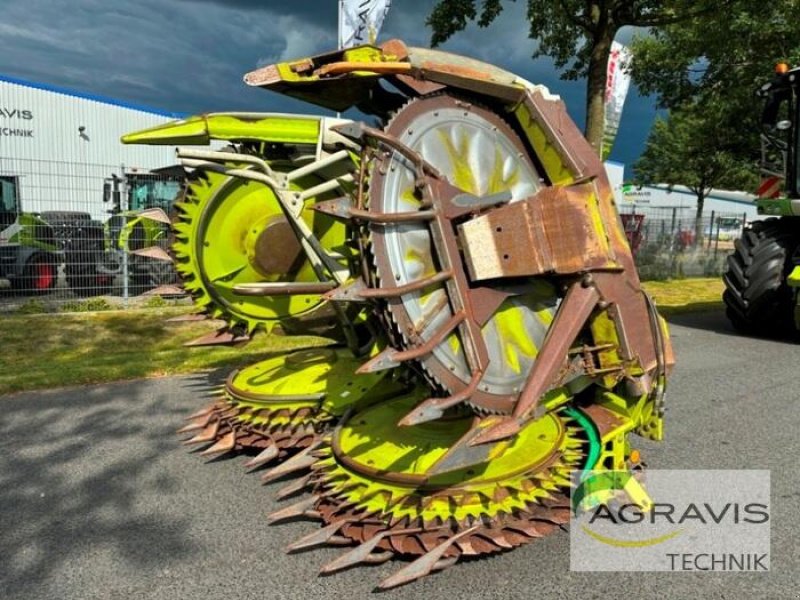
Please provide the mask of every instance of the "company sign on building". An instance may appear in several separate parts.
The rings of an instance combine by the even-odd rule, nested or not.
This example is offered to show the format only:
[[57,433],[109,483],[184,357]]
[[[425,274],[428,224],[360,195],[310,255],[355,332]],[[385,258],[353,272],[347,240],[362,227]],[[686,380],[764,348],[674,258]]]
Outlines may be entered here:
[[123,146],[120,141],[121,136],[132,131],[152,127],[184,116],[130,103],[0,75],[0,177],[17,187],[23,210],[33,212],[60,210],[76,210],[90,213],[94,218],[107,219],[107,207],[102,201],[104,181],[114,174],[121,175],[123,170],[148,170],[175,164],[174,148],[167,146]]
[[33,128],[24,128],[19,126],[23,121],[27,126],[33,119],[33,113],[30,109],[9,108],[0,106],[0,136],[15,136],[33,138]]

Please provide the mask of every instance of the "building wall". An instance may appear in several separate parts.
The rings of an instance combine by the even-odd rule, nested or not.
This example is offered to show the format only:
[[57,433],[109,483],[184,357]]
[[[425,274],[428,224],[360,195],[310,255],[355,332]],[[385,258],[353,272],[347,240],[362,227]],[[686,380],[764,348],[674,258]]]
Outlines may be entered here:
[[[675,209],[679,217],[694,218],[697,204],[695,193],[681,186],[674,186],[671,191],[664,185],[636,186],[629,184],[622,187],[622,193],[623,200],[619,207],[621,212],[625,213],[658,210],[662,211]],[[713,190],[704,202],[704,216],[710,216],[712,211],[716,214],[747,215],[747,221],[757,220],[763,218],[758,215],[754,204],[755,196],[744,192],[735,192],[720,190]]]
[[147,170],[175,164],[174,148],[167,146],[126,146],[120,143],[120,136],[131,131],[151,127],[183,116],[156,110],[134,106],[108,99],[98,98],[0,76],[0,175],[18,176],[23,209],[27,211],[64,210],[78,210],[91,213],[94,218],[104,218],[107,207],[102,202],[103,180],[113,173],[121,175],[123,167]]

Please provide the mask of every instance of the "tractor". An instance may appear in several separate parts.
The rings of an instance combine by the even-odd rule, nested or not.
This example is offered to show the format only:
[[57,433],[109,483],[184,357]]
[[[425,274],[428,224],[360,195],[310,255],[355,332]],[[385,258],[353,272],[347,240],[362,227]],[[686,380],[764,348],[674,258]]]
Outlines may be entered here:
[[0,175],[0,288],[12,288],[21,293],[44,293],[54,288],[57,282],[58,268],[62,261],[62,253],[59,248],[53,227],[36,214],[23,212],[21,204],[17,177]]
[[735,243],[735,251],[727,258],[727,269],[724,275],[725,291],[723,297],[728,317],[737,330],[751,334],[784,336],[788,333],[796,338],[800,331],[800,204],[800,67],[790,69],[782,62],[777,66],[774,78],[759,89],[756,94],[763,100],[761,143],[761,163],[762,181],[757,192],[757,212],[769,218],[751,223]]
[[128,170],[121,176],[113,175],[104,181],[103,201],[111,205],[109,212],[112,216],[103,224],[96,220],[74,219],[64,244],[66,279],[74,294],[84,296],[101,295],[109,292],[116,277],[128,273],[127,282],[135,293],[178,282],[174,268],[166,258],[166,250],[169,245],[169,215],[182,190],[184,173],[180,167],[169,167],[150,171]]

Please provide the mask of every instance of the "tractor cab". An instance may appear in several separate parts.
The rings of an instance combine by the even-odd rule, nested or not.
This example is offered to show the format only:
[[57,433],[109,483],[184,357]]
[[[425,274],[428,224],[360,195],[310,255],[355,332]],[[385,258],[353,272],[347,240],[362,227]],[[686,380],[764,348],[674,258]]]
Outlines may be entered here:
[[727,260],[728,269],[724,275],[726,289],[723,295],[727,314],[735,328],[743,332],[785,335],[788,331],[800,335],[800,217],[800,114],[800,67],[791,69],[784,62],[777,65],[773,80],[763,85],[756,93],[765,100],[761,121],[762,158],[761,162],[762,180],[757,193],[756,205],[759,215],[774,217],[753,222],[747,226]]
[[173,211],[175,202],[182,189],[185,178],[185,171],[179,165],[150,170],[126,170],[123,177],[113,175],[105,180],[103,200],[112,204],[109,213],[113,216],[106,222],[106,236],[108,250],[131,250],[140,249],[158,240],[166,240],[168,233],[168,226],[161,222],[141,217],[142,212],[152,209],[160,209],[168,215]]
[[[761,119],[761,167],[762,181],[757,193],[760,199],[773,200],[778,198],[789,199],[800,198],[800,173],[798,169],[799,140],[798,135],[798,108],[800,77],[800,68],[789,69],[785,63],[777,64],[775,77],[756,91],[758,96],[764,98],[764,106]],[[777,214],[771,211],[763,214]]]
[[0,175],[0,230],[7,228],[15,222],[20,212],[18,189],[18,181],[16,177],[10,176]]
[[[113,175],[105,180],[103,201],[112,203],[111,214],[117,214],[141,211],[158,207],[168,214],[172,209],[175,200],[182,188],[185,175],[182,167],[174,166],[146,171],[128,170],[123,177]],[[125,206],[121,203],[124,193],[126,201]]]
[[176,197],[181,190],[181,182],[170,179],[164,179],[157,176],[149,175],[145,177],[129,177],[128,191],[129,195],[129,209],[137,211],[155,208],[159,208],[168,213],[171,209]]

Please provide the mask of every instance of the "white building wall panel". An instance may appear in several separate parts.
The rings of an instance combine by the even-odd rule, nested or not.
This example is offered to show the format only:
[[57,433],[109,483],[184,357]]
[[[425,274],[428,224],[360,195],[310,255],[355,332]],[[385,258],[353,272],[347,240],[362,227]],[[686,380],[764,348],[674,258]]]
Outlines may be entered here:
[[[674,209],[680,217],[684,215],[694,218],[697,202],[696,194],[684,186],[675,186],[670,190],[666,185],[637,186],[629,185],[623,187],[623,200],[619,207],[620,211],[624,213],[657,209],[664,211]],[[712,211],[717,214],[734,215],[743,215],[749,221],[762,219],[757,212],[754,195],[743,192],[720,190],[711,190],[704,202],[704,215],[710,217]]]
[[129,106],[113,104],[109,101],[65,93],[9,80],[0,76],[0,175],[18,176],[23,209],[27,211],[62,210],[78,210],[92,213],[94,218],[103,218],[108,207],[102,204],[103,180],[113,173],[120,174],[123,168],[151,169],[175,164],[174,148],[167,146],[127,146],[120,143],[120,135],[160,124],[181,116]]

